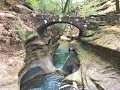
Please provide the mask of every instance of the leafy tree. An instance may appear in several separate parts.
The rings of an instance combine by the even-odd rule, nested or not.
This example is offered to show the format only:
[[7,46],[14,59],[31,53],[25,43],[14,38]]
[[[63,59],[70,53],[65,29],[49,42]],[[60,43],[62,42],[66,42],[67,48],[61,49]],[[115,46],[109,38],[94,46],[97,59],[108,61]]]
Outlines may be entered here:
[[[63,13],[68,15],[75,16],[75,15],[79,16],[83,16],[87,15],[92,14],[95,12],[94,8],[92,8],[93,4],[93,3],[91,2],[95,0],[88,1],[90,0],[86,0],[86,4],[85,2],[80,2],[72,3],[72,0],[27,0],[27,2],[29,2],[36,8],[37,8],[41,11],[46,14],[55,14],[59,15],[63,14]],[[80,14],[82,15],[77,15],[80,11]]]
[[35,0],[26,0],[26,2],[28,2],[32,4],[34,8],[37,8],[38,6],[37,1]]
[[65,13],[70,2],[70,0],[67,0],[64,7],[63,12],[64,13]]
[[45,13],[56,14],[62,14],[62,11],[64,10],[67,11],[64,9],[64,5],[65,5],[67,10],[68,5],[67,7],[65,4],[66,0],[25,0],[30,3],[35,7],[33,8],[37,8],[41,11]]

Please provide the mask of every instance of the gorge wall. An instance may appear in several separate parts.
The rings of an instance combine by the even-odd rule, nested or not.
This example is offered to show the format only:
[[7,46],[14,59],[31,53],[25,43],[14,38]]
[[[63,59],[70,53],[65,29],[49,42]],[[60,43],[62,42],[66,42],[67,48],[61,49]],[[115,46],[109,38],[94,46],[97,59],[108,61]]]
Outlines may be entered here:
[[[22,5],[19,5],[14,3],[14,6],[11,2],[10,7],[11,5],[10,12],[7,7],[3,9],[7,10],[5,11],[0,11],[0,25],[1,29],[0,42],[0,55],[2,56],[0,59],[0,70],[1,68],[0,77],[0,90],[7,90],[5,89],[14,90],[20,90],[20,83],[22,88],[22,86],[26,82],[38,75],[42,75],[48,73],[54,72],[56,70],[52,63],[53,52],[57,47],[59,45],[57,41],[62,33],[58,27],[50,27],[47,29],[43,30],[42,35],[40,36],[34,31],[38,29],[36,26],[38,23],[36,24],[34,20],[35,16],[34,17],[35,13],[32,10]],[[110,90],[110,85],[114,86],[111,90],[119,90],[119,68],[120,70],[119,64],[120,46],[120,42],[119,40],[120,36],[119,26],[115,26],[113,25],[119,24],[119,20],[117,16],[118,15],[113,15],[109,14],[111,15],[101,15],[101,17],[96,20],[96,15],[90,16],[89,25],[90,27],[85,30],[82,37],[80,37],[80,41],[77,44],[75,49],[78,55],[77,55],[80,62],[80,67],[77,67],[76,71],[75,73],[73,69],[73,72],[64,79],[63,83],[69,83],[75,81],[80,88],[83,83],[85,87],[90,86],[96,88],[97,88],[96,83],[99,84],[99,88],[102,88],[106,90]],[[90,49],[94,50],[93,51],[93,52],[86,51]],[[92,82],[92,83],[91,85],[86,83],[88,82]],[[86,46],[85,51],[81,50]],[[109,67],[108,69],[106,65],[110,65],[110,69]],[[99,72],[89,73],[94,71],[94,70]],[[96,78],[98,73],[100,78]],[[106,80],[106,76],[109,79],[111,80]],[[99,58],[95,58],[96,56],[100,56]],[[104,68],[107,68],[107,70],[104,70]],[[91,76],[95,74],[95,77]],[[102,81],[104,77],[105,81]],[[79,78],[81,75],[82,77],[83,78]],[[106,82],[110,82],[108,83],[106,85]],[[115,18],[110,18],[110,17],[114,17]],[[115,68],[111,68],[111,67],[111,66]],[[94,84],[93,81],[95,82]],[[82,75],[81,74],[82,71]]]
[[59,44],[57,41],[59,40],[60,36],[58,28],[50,29],[46,30],[46,32],[44,33],[42,38],[41,38],[38,36],[33,37],[27,41],[25,45],[26,51],[26,57],[24,61],[25,62],[25,66],[21,71],[19,74],[20,82],[21,82],[21,86],[26,82],[29,80],[30,80],[36,76],[45,74],[55,72],[56,70],[56,69],[53,65],[53,56],[54,52],[57,48]]

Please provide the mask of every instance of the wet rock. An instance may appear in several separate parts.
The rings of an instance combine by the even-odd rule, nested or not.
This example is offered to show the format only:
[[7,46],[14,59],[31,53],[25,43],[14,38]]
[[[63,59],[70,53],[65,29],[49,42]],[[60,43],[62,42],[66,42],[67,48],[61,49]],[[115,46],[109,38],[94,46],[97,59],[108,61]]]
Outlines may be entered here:
[[76,82],[74,82],[68,83],[70,84],[63,82],[65,83],[62,83],[59,89],[60,90],[79,90]]
[[45,74],[45,72],[41,67],[37,66],[36,67],[32,67],[28,69],[28,70],[23,76],[21,79],[20,84],[22,88],[22,86],[23,84],[28,81],[32,79],[33,78],[35,77],[33,76],[41,75]]

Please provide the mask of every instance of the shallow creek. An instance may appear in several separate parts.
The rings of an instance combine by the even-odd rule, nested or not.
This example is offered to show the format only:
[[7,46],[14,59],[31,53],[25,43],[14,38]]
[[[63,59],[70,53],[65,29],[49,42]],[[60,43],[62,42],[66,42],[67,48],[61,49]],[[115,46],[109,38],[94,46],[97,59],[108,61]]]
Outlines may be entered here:
[[[25,88],[21,90],[59,90],[60,85],[64,77],[65,76],[58,74],[60,73],[55,72],[55,73],[48,74],[43,76],[39,76],[37,77],[33,80],[25,87],[23,87]],[[54,54],[53,61],[53,63],[57,70],[60,70],[64,64],[69,53],[68,48],[67,46],[63,45],[59,45],[59,46],[56,50]]]

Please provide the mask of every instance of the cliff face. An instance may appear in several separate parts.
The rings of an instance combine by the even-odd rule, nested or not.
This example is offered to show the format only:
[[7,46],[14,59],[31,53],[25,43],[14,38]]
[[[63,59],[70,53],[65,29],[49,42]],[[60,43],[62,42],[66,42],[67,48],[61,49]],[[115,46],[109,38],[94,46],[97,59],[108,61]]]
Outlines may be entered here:
[[[3,5],[1,10],[0,11],[0,64],[0,90],[7,90],[5,89],[14,90],[19,90],[20,88],[20,84],[22,85],[29,80],[40,74],[44,74],[48,73],[53,72],[55,71],[55,67],[52,64],[52,58],[54,50],[57,48],[58,44],[56,41],[58,40],[61,34],[61,33],[58,28],[53,27],[55,28],[54,29],[50,28],[46,30],[45,29],[43,34],[43,31],[41,37],[36,33],[37,28],[34,26],[35,22],[30,18],[34,17],[34,12],[30,9],[22,5],[21,6],[22,2],[18,2],[13,0],[10,3],[9,0],[2,0]],[[84,83],[87,87],[87,82],[93,82],[89,79],[94,79],[102,88],[106,88],[110,85],[115,83],[119,81],[119,75],[115,73],[118,72],[120,68],[119,65],[119,60],[120,44],[119,40],[120,36],[119,26],[115,25],[113,27],[113,23],[104,25],[104,22],[101,22],[103,26],[99,26],[98,29],[94,30],[86,30],[84,33],[83,37],[81,37],[82,44],[87,42],[87,45],[81,45],[83,47],[79,47],[80,43],[77,47],[76,51],[77,51],[81,66],[83,66],[79,68],[79,70],[77,66],[78,71],[74,73],[73,73],[74,71],[75,70],[71,71],[73,74],[67,76],[64,81],[70,80],[71,81],[77,81],[80,86],[81,82],[81,72],[83,72],[82,77],[84,81]],[[104,70],[106,64],[112,65],[115,69],[113,73],[118,76],[116,82],[115,79],[111,78],[111,76],[114,77],[112,74],[107,73],[106,77],[103,73],[106,73]],[[107,77],[108,74],[110,79],[110,80],[107,81],[115,81],[113,82],[107,83],[107,86],[103,86],[105,85],[102,79]],[[93,52],[87,52],[87,50],[81,50],[86,46],[88,50],[92,48]],[[96,74],[99,74],[100,77],[102,76],[104,78],[97,78]],[[94,72],[94,69],[95,70],[99,71],[101,68],[101,72]],[[96,87],[94,83],[90,85],[96,88]],[[100,58],[93,58],[97,56],[97,55],[100,56]],[[98,55],[92,54],[96,51],[97,54]],[[110,23],[113,18],[109,19]],[[115,24],[118,21],[114,21]],[[109,69],[106,70],[109,72]],[[98,61],[102,59],[102,61]],[[110,68],[111,72],[112,68]],[[98,79],[99,81],[98,83],[97,81]],[[91,76],[94,75],[95,77]],[[109,87],[108,89],[105,90],[109,90]],[[100,66],[103,65],[103,67]],[[114,87],[113,90],[115,90]],[[93,72],[95,73],[90,73]],[[72,78],[75,77],[77,78]]]
[[43,31],[41,37],[39,36],[36,31],[38,29],[33,25],[35,25],[35,21],[34,21],[30,18],[33,18],[35,14],[31,9],[23,5],[23,2],[14,0],[8,1],[10,0],[3,0],[1,1],[2,5],[0,12],[0,55],[2,56],[0,59],[0,71],[1,69],[0,76],[0,90],[7,90],[5,89],[14,90],[20,90],[20,84],[22,85],[29,80],[30,80],[36,76],[42,74],[42,75],[48,73],[54,72],[56,70],[52,63],[52,58],[54,50],[56,49],[59,44],[56,42],[59,38],[61,34],[61,31],[58,30],[61,30],[57,27],[53,26],[48,29],[44,30],[44,34]]
[[[103,1],[99,7],[98,6],[96,10],[99,11],[98,14],[105,14],[112,13],[116,13],[116,4],[115,0],[108,0],[110,1],[106,0],[103,0]],[[120,0],[119,1],[120,3]]]
[[39,75],[41,75],[54,72],[56,71],[56,69],[53,65],[53,57],[52,59],[54,52],[58,46],[59,45],[57,41],[58,41],[60,36],[59,31],[59,29],[57,28],[55,29],[50,29],[46,30],[46,31],[42,36],[42,38],[38,36],[32,37],[34,38],[28,39],[28,40],[25,45],[26,49],[25,67],[23,68],[19,74],[20,81],[21,86],[26,82],[29,80],[30,80]]
[[21,43],[20,40],[20,36],[17,29],[16,29],[14,25],[19,22],[22,22],[19,18],[15,12],[6,11],[4,12],[5,11],[0,11],[0,44],[1,42],[0,47],[0,57],[1,55],[0,62],[0,71],[1,69],[0,76],[0,89],[2,90],[6,90],[8,88],[10,90],[19,90],[18,81],[18,74],[20,70],[21,70],[24,65],[24,62],[23,61],[25,56],[24,56],[22,52],[23,52],[23,44],[25,43]]
[[[20,16],[28,15],[26,14],[27,12],[32,13],[32,11],[21,5],[18,5],[22,7],[19,7],[16,5],[20,4],[16,1],[12,0],[2,0],[1,2],[0,0],[1,6],[2,4],[0,11],[0,57],[1,55],[0,60],[0,90],[8,90],[6,89],[13,90],[19,90],[18,78],[18,74],[23,67],[24,67],[25,63],[24,64],[25,53],[24,44],[27,38],[27,32],[30,33],[31,33],[33,28],[30,28],[32,27],[26,25]],[[12,11],[16,6],[17,8],[17,9],[13,11]],[[17,10],[19,10],[19,13],[17,13]],[[23,13],[25,11],[26,13]]]
[[[61,88],[64,87],[66,88],[64,88],[60,90],[69,89],[69,87],[66,87],[69,84],[71,87],[75,84],[72,83],[76,82],[77,88],[81,89],[80,90],[84,88],[84,89],[107,90],[119,90],[120,88],[120,65],[119,67],[120,61],[120,48],[119,50],[120,44],[120,36],[119,23],[120,23],[117,18],[120,15],[115,16],[115,14],[109,14],[107,15],[102,15],[102,17],[99,16],[94,18],[94,16],[93,14],[93,18],[89,19],[90,21],[90,23],[89,23],[91,27],[85,28],[87,29],[83,32],[83,36],[81,38],[80,36],[81,42],[71,42],[71,44],[75,45],[76,48],[75,49],[77,53],[77,55],[80,61],[80,65],[79,69],[75,72],[65,77],[61,86]],[[98,23],[98,26],[97,24],[94,23]],[[95,28],[96,26],[97,25],[97,28]],[[66,68],[68,67],[66,66],[65,66]],[[110,18],[111,16],[111,20]]]

